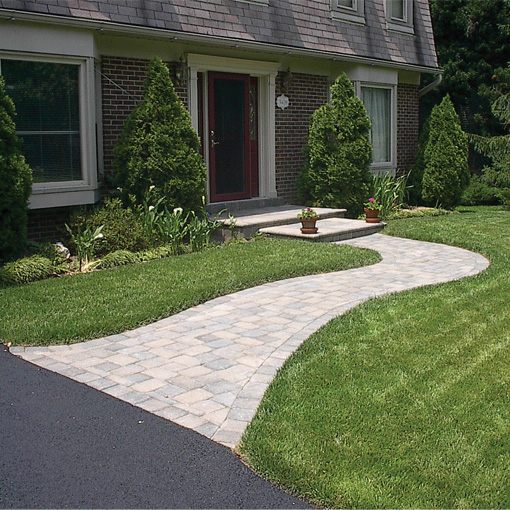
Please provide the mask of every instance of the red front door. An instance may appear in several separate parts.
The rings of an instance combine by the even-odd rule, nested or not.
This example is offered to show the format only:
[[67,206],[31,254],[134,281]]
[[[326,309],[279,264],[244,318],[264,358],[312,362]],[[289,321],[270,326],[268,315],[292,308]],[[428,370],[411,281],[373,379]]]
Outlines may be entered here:
[[247,199],[258,195],[258,159],[256,106],[256,80],[246,75],[215,73],[209,73],[209,152],[210,174],[210,193],[212,202]]

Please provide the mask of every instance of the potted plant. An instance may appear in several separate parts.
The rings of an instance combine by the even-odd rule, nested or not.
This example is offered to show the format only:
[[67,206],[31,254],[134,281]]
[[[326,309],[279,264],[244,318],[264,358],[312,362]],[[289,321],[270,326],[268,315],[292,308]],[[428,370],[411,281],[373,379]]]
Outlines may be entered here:
[[312,234],[317,233],[318,229],[316,226],[316,222],[319,218],[317,214],[314,210],[309,207],[302,209],[302,211],[297,216],[301,223],[302,224],[301,231],[304,234]]
[[375,198],[369,198],[368,202],[364,203],[364,209],[366,216],[366,223],[377,223],[381,221],[379,217],[379,212],[381,207]]

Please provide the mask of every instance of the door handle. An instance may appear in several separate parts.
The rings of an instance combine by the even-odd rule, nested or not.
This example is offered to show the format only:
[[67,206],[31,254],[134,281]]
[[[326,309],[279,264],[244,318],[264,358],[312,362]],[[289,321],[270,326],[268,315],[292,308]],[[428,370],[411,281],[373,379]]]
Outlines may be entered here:
[[210,139],[211,147],[214,148],[217,144],[218,146],[220,142],[217,142],[214,140],[215,134],[213,130],[211,130],[210,133]]

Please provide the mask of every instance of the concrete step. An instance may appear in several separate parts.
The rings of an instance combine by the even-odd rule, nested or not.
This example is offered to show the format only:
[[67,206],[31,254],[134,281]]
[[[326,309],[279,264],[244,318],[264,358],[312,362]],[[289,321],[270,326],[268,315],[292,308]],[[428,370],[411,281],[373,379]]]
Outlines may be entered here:
[[[235,225],[235,231],[238,236],[247,238],[251,237],[258,231],[266,228],[292,224],[298,221],[297,216],[302,210],[302,206],[294,206],[284,205],[251,210],[239,211],[233,214]],[[321,219],[332,218],[344,218],[346,209],[314,208]],[[230,238],[230,220],[225,213],[219,219],[225,224],[221,231],[221,235],[225,241]]]
[[236,215],[248,211],[254,211],[279,206],[285,206],[285,201],[281,198],[251,198],[253,199],[248,199],[224,202],[220,202],[210,203],[206,205],[206,209],[209,214],[213,216],[225,209],[232,214]]
[[270,237],[281,238],[292,238],[305,240],[313,242],[332,242],[346,240],[373,234],[381,231],[386,224],[384,222],[376,223],[367,223],[362,220],[355,220],[339,218],[326,218],[317,221],[318,232],[315,234],[304,234],[300,232],[301,224],[297,223],[261,228],[260,231]]

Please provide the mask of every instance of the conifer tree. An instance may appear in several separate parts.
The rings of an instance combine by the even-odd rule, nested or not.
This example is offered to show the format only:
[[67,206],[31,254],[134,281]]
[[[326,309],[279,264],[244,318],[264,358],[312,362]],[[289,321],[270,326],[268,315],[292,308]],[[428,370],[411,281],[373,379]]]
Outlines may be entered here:
[[467,136],[463,131],[460,124],[460,120],[448,95],[443,98],[441,103],[433,108],[429,121],[429,137],[425,148],[424,161],[425,165],[422,184],[423,197],[426,201],[438,204],[446,208],[452,208],[460,202],[462,192],[469,183],[470,174],[468,164],[468,145]]
[[28,215],[27,202],[31,193],[32,179],[32,173],[20,151],[21,141],[16,134],[15,120],[15,109],[13,101],[6,93],[4,77],[0,76],[0,261],[5,261],[22,255],[27,243],[27,219]]
[[168,68],[161,59],[155,58],[148,66],[143,99],[127,120],[120,140],[114,151],[114,169],[117,182],[122,191],[123,200],[127,201],[129,196],[134,196],[136,203],[142,203],[144,195],[151,186],[155,186],[153,192],[156,199],[164,198],[164,204],[169,208],[181,207],[186,211],[200,211],[203,207],[202,198],[205,194],[206,172],[205,164],[199,152],[199,142],[197,133],[193,130],[189,114],[178,97],[170,77]]
[[354,217],[362,211],[363,203],[369,198],[371,177],[369,170],[372,157],[372,148],[369,138],[370,122],[363,104],[355,95],[353,85],[344,72],[336,80],[331,89],[331,103],[322,106],[313,113],[310,124],[307,144],[304,150],[307,157],[307,163],[298,183],[299,196],[305,203],[317,206],[346,208],[349,216]]

